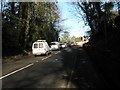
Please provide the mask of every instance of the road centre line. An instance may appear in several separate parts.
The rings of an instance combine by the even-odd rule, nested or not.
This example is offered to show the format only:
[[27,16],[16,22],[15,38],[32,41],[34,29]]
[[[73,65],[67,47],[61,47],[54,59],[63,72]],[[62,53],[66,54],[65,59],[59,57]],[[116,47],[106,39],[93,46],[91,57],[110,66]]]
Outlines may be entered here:
[[20,71],[33,65],[35,64],[33,63],[30,64],[19,69],[12,72],[1,77],[0,76],[0,80],[9,76]]
[[56,54],[61,53],[59,51],[54,54]]
[[57,54],[59,53],[54,53]]
[[42,59],[43,60],[44,60],[52,56],[52,55],[49,56]]
[[46,60],[44,58],[41,60]]
[[[0,76],[0,80],[9,76],[20,71],[33,65],[35,64],[33,63],[30,64],[19,69],[12,72],[1,77]],[[52,56],[52,55],[49,56],[42,59],[43,60],[44,60]],[[38,62],[37,60],[36,62]]]
[[51,55],[49,56],[47,57],[49,57],[53,56]]

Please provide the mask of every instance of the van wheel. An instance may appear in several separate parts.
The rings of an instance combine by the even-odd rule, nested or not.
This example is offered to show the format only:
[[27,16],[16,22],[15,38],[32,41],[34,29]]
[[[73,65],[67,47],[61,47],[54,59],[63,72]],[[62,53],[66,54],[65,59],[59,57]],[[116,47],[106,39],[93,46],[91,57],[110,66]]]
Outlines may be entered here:
[[48,56],[49,55],[49,51],[48,53],[47,51],[45,55]]

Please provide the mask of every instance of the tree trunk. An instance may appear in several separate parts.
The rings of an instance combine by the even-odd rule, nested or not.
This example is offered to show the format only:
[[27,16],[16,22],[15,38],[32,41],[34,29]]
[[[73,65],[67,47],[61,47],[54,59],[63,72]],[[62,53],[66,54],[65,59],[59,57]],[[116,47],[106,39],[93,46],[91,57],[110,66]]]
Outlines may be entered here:
[[27,42],[29,37],[28,33],[29,35],[29,30],[30,24],[29,26],[30,20],[30,3],[27,3],[26,15],[25,28],[25,43],[24,48],[27,49]]

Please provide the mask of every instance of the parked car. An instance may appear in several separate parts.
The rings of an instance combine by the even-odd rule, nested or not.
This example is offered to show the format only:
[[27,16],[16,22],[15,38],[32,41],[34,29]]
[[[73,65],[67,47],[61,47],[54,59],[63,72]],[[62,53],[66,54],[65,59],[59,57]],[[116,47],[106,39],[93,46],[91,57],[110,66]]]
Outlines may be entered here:
[[51,45],[50,43],[51,50],[59,50],[60,48],[60,43],[58,42],[51,42]]
[[62,42],[60,45],[61,50],[62,49],[66,47],[67,47],[65,43],[63,44]]
[[70,43],[71,45],[72,48],[74,45],[74,43],[73,42]]
[[64,44],[61,45],[63,49],[64,48],[67,46]]
[[67,43],[67,47],[71,47],[71,43]]
[[61,46],[64,44],[60,43],[60,49],[64,48]]
[[67,47],[67,43],[63,43],[62,45],[62,49],[63,48]]
[[67,47],[73,47],[74,45],[74,43],[73,42],[69,42],[68,44],[67,42]]
[[50,48],[47,42],[45,41],[47,40],[37,40],[37,41],[33,43],[32,48],[32,52],[34,56],[35,54],[35,56],[44,54],[47,55],[50,53]]

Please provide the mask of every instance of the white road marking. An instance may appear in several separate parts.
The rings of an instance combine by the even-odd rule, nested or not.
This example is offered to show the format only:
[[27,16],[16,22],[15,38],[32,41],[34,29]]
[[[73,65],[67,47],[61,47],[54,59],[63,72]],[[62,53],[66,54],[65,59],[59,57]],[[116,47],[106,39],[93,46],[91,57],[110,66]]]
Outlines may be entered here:
[[49,57],[53,56],[51,55],[49,56],[47,57]]
[[41,60],[46,60],[44,58]]
[[67,88],[71,88],[70,87],[72,83],[71,82],[73,75],[76,64],[77,58],[75,55],[75,57],[72,69],[70,75],[70,77],[67,84]]
[[[11,75],[20,71],[33,65],[35,64],[33,63],[30,64],[19,69],[12,72],[1,77],[0,76],[0,80]],[[53,55],[49,55],[49,56],[42,59],[43,60],[44,60],[52,56]],[[36,62],[38,62],[37,60]]]
[[57,61],[59,59],[54,59]]
[[42,59],[43,60],[44,60],[52,56],[53,55],[49,55],[49,56]]
[[60,53],[60,51],[59,51],[54,54],[56,54]]
[[1,77],[0,76],[0,80],[11,75],[20,71],[33,65],[35,64],[33,63],[31,64],[30,64],[19,69],[12,72]]

